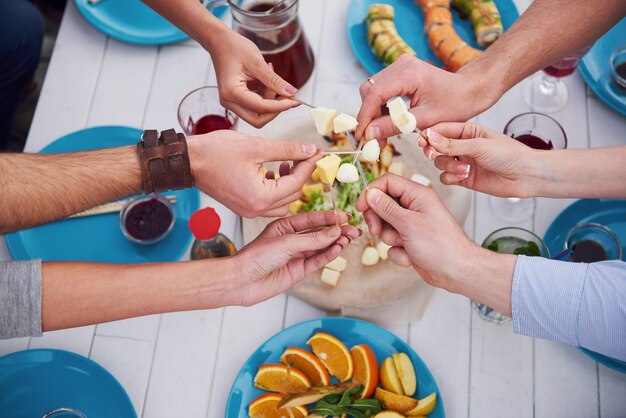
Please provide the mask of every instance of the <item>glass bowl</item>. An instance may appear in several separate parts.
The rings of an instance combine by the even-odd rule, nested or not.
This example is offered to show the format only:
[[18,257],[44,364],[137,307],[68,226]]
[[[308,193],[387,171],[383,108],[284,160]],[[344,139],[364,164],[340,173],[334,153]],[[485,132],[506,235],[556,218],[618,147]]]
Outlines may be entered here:
[[[570,257],[573,261],[580,262],[591,262],[609,260],[619,260],[622,256],[622,248],[620,240],[615,233],[606,226],[596,223],[587,223],[577,225],[569,231],[564,246],[565,249],[571,249],[574,251]],[[584,242],[585,253],[576,254],[576,246]]]
[[[626,69],[626,45],[618,48],[612,53],[610,60],[610,65],[612,78],[618,86],[626,90],[626,74],[621,74],[617,72],[617,67],[621,65]],[[626,73],[626,71],[623,72]]]
[[168,199],[161,195],[157,194],[150,194],[148,195],[141,195],[130,199],[124,206],[120,213],[119,221],[121,230],[126,238],[135,243],[146,245],[153,244],[162,240],[171,232],[175,222],[175,214],[172,205]]

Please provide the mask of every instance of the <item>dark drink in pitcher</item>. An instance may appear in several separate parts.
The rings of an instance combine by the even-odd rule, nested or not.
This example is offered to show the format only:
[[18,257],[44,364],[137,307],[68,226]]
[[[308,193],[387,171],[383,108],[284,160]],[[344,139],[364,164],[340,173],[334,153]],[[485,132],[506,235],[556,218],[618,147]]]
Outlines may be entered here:
[[236,31],[252,41],[258,47],[266,61],[272,64],[276,73],[296,88],[302,87],[310,77],[313,71],[315,60],[311,49],[298,19],[298,0],[284,0],[278,4],[276,1],[230,1],[231,9],[234,20],[233,25]]

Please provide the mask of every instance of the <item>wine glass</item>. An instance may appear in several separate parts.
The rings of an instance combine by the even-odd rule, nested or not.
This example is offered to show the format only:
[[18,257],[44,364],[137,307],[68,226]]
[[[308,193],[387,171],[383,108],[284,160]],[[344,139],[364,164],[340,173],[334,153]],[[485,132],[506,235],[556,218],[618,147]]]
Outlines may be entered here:
[[183,97],[178,107],[177,114],[179,123],[186,135],[198,135],[203,134],[217,130],[228,129],[236,130],[238,118],[233,112],[221,106],[218,87],[214,86],[205,86],[193,90]]
[[[539,150],[567,149],[567,138],[564,130],[560,124],[550,116],[541,113],[531,112],[520,114],[512,118],[507,124],[504,129],[504,134],[511,137],[532,148]],[[503,219],[513,222],[518,222],[529,218],[533,215],[536,203],[534,198],[520,198],[516,197],[502,198],[492,196],[490,199],[490,205],[493,212]]]
[[568,89],[561,79],[572,74],[575,70],[580,59],[585,55],[589,48],[585,49],[564,57],[545,68],[531,77],[523,86],[523,96],[527,104],[537,111],[546,112],[554,112],[564,107],[568,99]]

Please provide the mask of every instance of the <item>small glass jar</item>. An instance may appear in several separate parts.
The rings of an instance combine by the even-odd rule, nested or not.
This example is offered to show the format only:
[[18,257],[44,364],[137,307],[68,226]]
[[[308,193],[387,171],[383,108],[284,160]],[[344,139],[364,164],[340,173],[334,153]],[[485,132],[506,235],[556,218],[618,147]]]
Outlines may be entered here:
[[609,260],[620,260],[622,256],[622,247],[619,239],[616,234],[607,227],[597,223],[586,223],[578,225],[571,229],[567,236],[565,243],[565,249],[572,249],[571,260],[575,262],[585,262],[589,263],[593,262]]
[[162,240],[171,232],[175,222],[175,214],[172,205],[168,199],[161,195],[157,194],[150,194],[148,195],[140,195],[130,199],[124,206],[120,214],[119,220],[120,226],[125,237],[134,243],[146,245],[153,244]]
[[610,59],[610,64],[612,79],[617,85],[623,89],[626,89],[626,44],[613,52]]
[[213,258],[227,257],[235,254],[237,250],[233,242],[224,235],[218,232],[221,226],[221,219],[215,210],[211,207],[207,207],[194,212],[189,219],[189,227],[195,239],[191,249],[190,259],[195,260]]
[[42,418],[87,418],[87,416],[80,411],[76,409],[72,408],[58,408],[43,415]]

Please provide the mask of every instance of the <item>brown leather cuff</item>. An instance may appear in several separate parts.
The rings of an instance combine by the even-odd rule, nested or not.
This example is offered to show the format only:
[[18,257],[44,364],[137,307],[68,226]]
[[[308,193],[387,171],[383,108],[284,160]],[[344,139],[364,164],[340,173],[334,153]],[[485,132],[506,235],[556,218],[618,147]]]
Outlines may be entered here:
[[141,141],[137,143],[137,148],[141,166],[144,191],[147,194],[155,192],[163,192],[171,189],[178,190],[194,186],[193,182],[186,140],[183,134],[177,133],[172,128],[159,134],[156,130],[144,130]]

